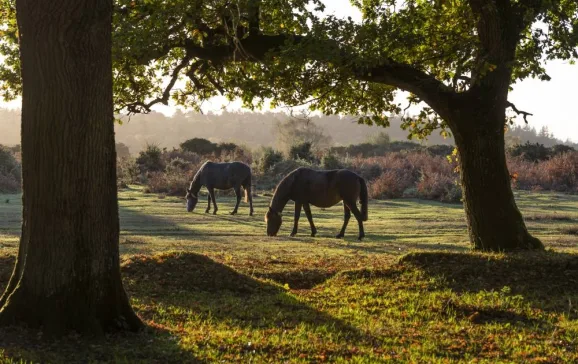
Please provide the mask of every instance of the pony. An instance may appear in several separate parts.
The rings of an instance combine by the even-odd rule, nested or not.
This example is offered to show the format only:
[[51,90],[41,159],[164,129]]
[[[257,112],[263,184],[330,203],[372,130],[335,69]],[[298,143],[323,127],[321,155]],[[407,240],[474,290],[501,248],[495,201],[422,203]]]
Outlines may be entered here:
[[[358,241],[365,236],[363,222],[368,220],[368,192],[365,180],[354,172],[345,169],[327,170],[316,170],[302,167],[294,170],[279,182],[276,188],[265,217],[268,236],[276,236],[280,228],[282,221],[281,213],[289,200],[295,201],[294,224],[290,237],[296,236],[301,209],[303,208],[310,225],[312,238],[316,235],[317,231],[312,219],[310,205],[325,208],[333,206],[343,200],[344,217],[343,226],[335,238],[343,238],[352,212],[358,223],[359,230]],[[356,205],[357,199],[361,204],[361,212]]]
[[204,213],[209,213],[211,206],[211,200],[213,203],[213,215],[217,214],[218,209],[213,189],[226,190],[234,188],[236,196],[236,204],[234,208],[229,214],[236,215],[241,198],[241,185],[245,192],[245,202],[249,202],[250,209],[248,214],[252,216],[254,211],[253,209],[251,189],[252,179],[251,169],[247,164],[240,162],[216,163],[207,160],[198,170],[189,186],[186,190],[187,211],[192,213],[198,201],[198,192],[202,186],[206,186],[209,193],[208,200],[208,205]]

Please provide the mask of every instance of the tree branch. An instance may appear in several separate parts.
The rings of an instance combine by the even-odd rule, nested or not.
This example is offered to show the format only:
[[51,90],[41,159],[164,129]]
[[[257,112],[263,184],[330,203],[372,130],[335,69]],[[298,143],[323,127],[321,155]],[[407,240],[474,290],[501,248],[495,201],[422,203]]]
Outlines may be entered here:
[[[238,41],[238,46],[221,45],[202,47],[190,40],[185,41],[185,48],[187,53],[197,58],[208,60],[217,63],[228,61],[260,62],[265,61],[267,53],[278,51],[287,43],[300,44],[307,42],[314,42],[328,51],[322,54],[316,52],[310,56],[310,60],[323,61],[331,61],[335,64],[339,63],[350,69],[355,78],[359,80],[389,85],[413,93],[430,105],[439,106],[444,103],[443,99],[454,92],[451,87],[444,84],[433,76],[426,73],[412,66],[397,62],[391,59],[386,59],[379,65],[367,67],[354,65],[355,51],[349,52],[341,47],[334,40],[315,40],[305,36],[291,35],[251,35]],[[339,62],[327,58],[326,54],[340,54]]]
[[129,115],[138,113],[144,111],[144,113],[149,113],[153,105],[160,103],[167,105],[170,97],[170,92],[178,79],[181,70],[187,66],[192,58],[193,57],[187,54],[175,68],[172,73],[170,81],[163,91],[162,97],[158,97],[147,103],[139,101],[129,104],[126,106],[129,112]]
[[518,109],[517,108],[514,104],[508,101],[507,102],[506,106],[512,108],[514,112],[515,112],[519,115],[523,115],[524,120],[526,124],[528,124],[527,117],[528,116],[533,116],[533,114],[528,112],[522,111]]

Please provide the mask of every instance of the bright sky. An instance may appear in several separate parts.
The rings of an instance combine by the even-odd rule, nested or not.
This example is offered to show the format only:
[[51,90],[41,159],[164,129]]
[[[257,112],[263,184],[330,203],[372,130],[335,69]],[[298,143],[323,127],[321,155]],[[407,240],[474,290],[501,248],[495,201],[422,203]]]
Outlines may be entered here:
[[[546,71],[553,79],[547,82],[531,79],[526,80],[513,86],[513,90],[510,94],[509,100],[520,109],[535,114],[528,118],[530,125],[538,130],[545,125],[558,138],[564,140],[569,139],[574,142],[578,142],[578,85],[578,65],[571,65],[566,62],[558,61],[553,61],[546,64]],[[360,19],[359,11],[351,6],[349,0],[325,0],[327,11],[341,17],[350,16],[355,19]],[[220,97],[210,101],[203,107],[204,111],[212,110],[216,112],[227,104],[227,109],[234,110],[239,108],[240,102],[229,103]],[[174,107],[158,106],[156,110],[169,115],[173,113]],[[16,100],[8,104],[0,101],[0,107],[8,107],[13,108],[20,107],[20,101]],[[523,120],[519,116],[518,122],[523,125]]]

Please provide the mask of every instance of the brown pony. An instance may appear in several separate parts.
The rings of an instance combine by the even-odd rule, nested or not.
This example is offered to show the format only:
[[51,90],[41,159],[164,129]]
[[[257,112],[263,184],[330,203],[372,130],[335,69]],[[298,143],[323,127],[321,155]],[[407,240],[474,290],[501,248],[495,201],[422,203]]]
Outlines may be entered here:
[[193,179],[188,189],[185,197],[187,201],[187,212],[193,211],[198,201],[198,193],[203,184],[209,192],[208,201],[208,205],[204,213],[209,213],[212,201],[214,206],[213,210],[213,214],[217,213],[218,209],[215,198],[214,189],[225,190],[234,188],[236,196],[236,204],[233,211],[229,214],[236,214],[241,200],[241,185],[245,191],[245,202],[249,201],[250,209],[249,215],[252,216],[254,211],[252,203],[251,186],[251,170],[249,166],[241,162],[217,163],[207,161],[199,169]]
[[[359,228],[358,241],[364,237],[363,221],[368,221],[368,195],[366,183],[363,178],[351,171],[343,169],[319,171],[307,168],[298,168],[286,176],[277,186],[265,217],[268,236],[276,236],[282,223],[281,213],[288,201],[292,199],[295,203],[294,226],[290,236],[296,236],[301,209],[303,207],[311,228],[311,236],[315,236],[317,231],[313,222],[310,208],[310,204],[314,206],[326,208],[333,206],[343,200],[344,220],[340,233],[335,237],[343,238],[349,220],[352,212],[358,222]],[[358,198],[361,203],[361,213],[356,204]]]

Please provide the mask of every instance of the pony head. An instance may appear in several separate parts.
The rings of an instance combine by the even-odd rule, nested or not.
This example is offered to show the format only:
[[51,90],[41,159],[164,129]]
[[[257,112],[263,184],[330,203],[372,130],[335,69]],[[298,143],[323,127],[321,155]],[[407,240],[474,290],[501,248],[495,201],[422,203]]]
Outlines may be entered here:
[[267,224],[267,235],[270,236],[276,236],[279,230],[282,223],[282,219],[281,214],[273,210],[269,207],[268,211],[265,216],[265,221]]
[[198,201],[198,196],[197,196],[193,194],[191,189],[189,189],[185,190],[187,191],[185,198],[187,202],[187,212],[192,212],[194,209]]

